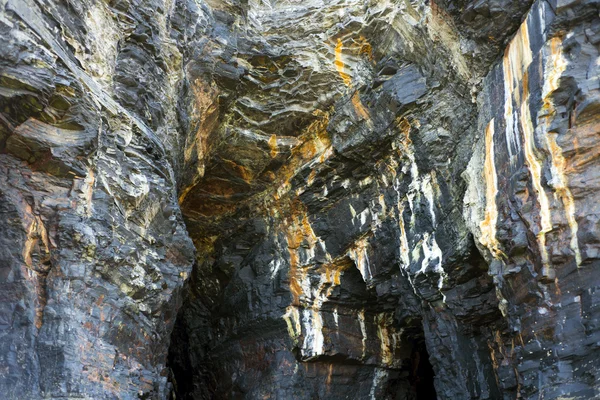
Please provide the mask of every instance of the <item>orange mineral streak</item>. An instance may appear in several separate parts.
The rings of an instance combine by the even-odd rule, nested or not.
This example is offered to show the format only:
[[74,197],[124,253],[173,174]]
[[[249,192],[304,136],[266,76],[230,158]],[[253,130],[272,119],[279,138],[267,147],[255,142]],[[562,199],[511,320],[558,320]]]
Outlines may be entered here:
[[[288,215],[283,221],[282,228],[285,232],[290,263],[289,272],[289,289],[292,296],[292,301],[283,317],[287,323],[290,337],[296,341],[302,334],[302,325],[300,321],[300,313],[305,316],[307,310],[310,310],[312,331],[306,333],[305,341],[313,335],[312,350],[312,356],[322,354],[323,328],[322,306],[331,294],[333,289],[341,284],[341,276],[344,270],[349,267],[349,261],[342,258],[322,265],[315,265],[314,256],[315,246],[325,246],[314,233],[303,204],[296,199],[286,204],[277,206],[279,215]],[[319,281],[315,287],[313,278],[318,272]]]
[[[552,230],[552,221],[548,198],[542,183],[542,160],[536,147],[534,130],[529,109],[528,76],[527,70],[531,63],[532,59],[527,21],[524,21],[505,51],[503,59],[503,64],[505,95],[505,119],[509,125],[513,120],[512,100],[516,103],[519,109],[519,123],[523,137],[523,149],[526,161],[530,171],[532,183],[540,208],[540,230],[537,235],[543,265],[549,265],[549,259],[546,244],[546,233]],[[508,140],[516,140],[516,132],[512,132],[513,137]],[[518,88],[522,86],[522,93]]]
[[506,49],[503,58],[504,90],[504,97],[505,101],[504,110],[504,119],[506,122],[506,130],[505,134],[511,160],[511,162],[515,162],[513,151],[513,146],[520,152],[520,142],[519,133],[515,126],[513,103],[513,98],[518,107],[521,103],[522,96],[519,90],[519,85],[522,81],[526,70],[532,62],[532,55],[530,49],[529,36],[527,22],[525,21],[520,27],[515,36]]
[[272,195],[274,201],[279,201],[291,188],[291,179],[303,168],[315,161],[322,163],[326,161],[333,153],[330,139],[326,129],[329,122],[329,113],[320,110],[316,110],[312,113],[316,118],[303,132],[299,138],[300,144],[293,149],[292,153],[287,162],[277,173],[277,181],[273,187],[276,188],[276,193]]
[[270,150],[270,154],[272,158],[275,158],[278,154],[277,137],[274,133],[270,138],[268,142],[268,143]]
[[182,204],[189,193],[195,186],[195,184],[185,187],[182,191],[178,199],[179,204]]
[[326,277],[325,282],[331,285],[330,286],[327,292],[327,297],[331,295],[331,293],[335,287],[341,285],[341,276],[343,272],[349,268],[349,264],[342,262],[336,262],[329,264],[323,264],[322,268]]
[[318,271],[321,277],[319,286],[317,292],[317,300],[322,302],[326,300],[332,293],[335,288],[341,284],[341,277],[343,272],[351,268],[351,264],[347,258],[342,257],[334,260],[330,263],[324,264],[321,265]]
[[37,216],[33,216],[31,221],[27,230],[27,237],[23,252],[25,263],[27,267],[36,271],[39,271],[39,267],[33,264],[32,255],[37,253],[40,257],[40,261],[48,261],[45,259],[49,258],[49,244],[47,231],[41,219]]
[[360,118],[369,122],[371,121],[371,117],[369,112],[363,105],[358,91],[356,91],[352,97],[351,99],[354,109],[356,113]]
[[38,330],[42,327],[44,310],[47,302],[46,283],[46,278],[51,266],[50,263],[50,244],[46,227],[39,216],[33,214],[31,207],[26,205],[26,220],[29,224],[26,230],[27,236],[23,250],[23,258],[26,266],[32,273],[27,276],[32,279],[35,290],[36,296],[34,324]]
[[333,364],[331,363],[328,368],[328,373],[326,381],[326,385],[329,386],[331,384],[333,369]]
[[549,52],[550,51],[548,63],[545,73],[546,76],[543,95],[544,107],[550,110],[555,111],[550,95],[558,89],[560,79],[567,66],[567,62],[563,56],[562,51],[562,37],[555,37],[550,40]]
[[307,179],[307,185],[310,186],[314,183],[314,180],[317,174],[317,170],[315,169],[313,169],[310,173]]
[[499,379],[497,371],[499,367],[498,361],[497,361],[494,347],[492,346],[492,342],[488,339],[487,343],[490,355],[490,358],[492,362],[492,365],[495,377],[497,384],[499,384]]
[[540,230],[537,237],[543,264],[548,266],[549,260],[546,244],[546,233],[552,230],[552,225],[549,201],[541,180],[542,170],[542,165],[536,153],[537,151],[535,143],[534,131],[529,110],[529,95],[527,89],[527,73],[523,77],[524,97],[520,109],[520,123],[523,135],[523,141],[526,163],[528,164],[531,175],[533,186],[537,196],[537,199],[540,205]]
[[561,200],[565,209],[565,213],[571,234],[570,246],[575,255],[576,260],[578,267],[582,261],[577,235],[578,231],[578,224],[575,218],[575,207],[574,198],[567,184],[567,177],[565,173],[566,167],[566,161],[563,155],[562,150],[556,142],[556,138],[557,134],[552,132],[547,134],[547,139],[552,159],[552,164],[553,168],[556,172],[554,178],[554,189]]
[[401,337],[401,333],[394,328],[394,316],[390,313],[382,313],[376,315],[374,321],[377,327],[377,334],[380,344],[380,355],[382,364],[389,367],[399,367],[401,362],[398,356],[396,357],[398,351],[400,351]]
[[[568,186],[568,180],[566,172],[567,167],[567,163],[563,155],[563,152],[557,142],[558,133],[549,131],[545,135],[550,155],[551,170],[553,177],[553,187],[555,191],[555,196],[561,199],[571,234],[570,247],[574,253],[577,265],[580,266],[582,259],[577,236],[578,228],[578,224],[575,218],[575,207],[574,198],[571,191]],[[562,74],[566,69],[567,63],[563,56],[561,50],[562,40],[559,36],[550,40],[548,63],[545,73],[546,78],[543,90],[543,97],[545,116],[541,122],[545,131],[550,124],[551,118],[557,114],[552,101],[552,93],[558,89],[559,81]]]
[[412,146],[412,141],[410,137],[410,135],[411,125],[407,118],[401,117],[402,118],[397,118],[395,122],[398,129],[404,137],[405,139],[403,143],[405,150],[410,150],[409,147]]
[[503,58],[503,67],[505,83],[505,98],[508,99],[514,94],[517,105],[521,103],[518,89],[520,83],[523,79],[526,70],[532,61],[532,54],[530,48],[529,34],[528,30],[527,21],[524,21],[506,49]]
[[[335,287],[340,286],[342,273],[351,266],[351,261],[343,256],[324,264],[315,264],[313,259],[316,246],[324,246],[318,237],[314,233],[303,204],[296,199],[286,204],[281,204],[277,207],[279,215],[288,215],[283,221],[282,229],[285,232],[290,263],[289,272],[289,289],[292,296],[292,301],[283,317],[288,325],[289,336],[296,340],[302,335],[302,325],[300,321],[300,314],[304,315],[305,310],[310,310],[311,316],[311,323],[317,335],[323,335],[323,318],[321,312],[323,303],[327,301]],[[320,277],[315,286],[314,276]],[[321,348],[317,353],[323,352]],[[326,258],[330,259],[327,254]]]
[[204,160],[210,151],[211,137],[215,131],[218,123],[219,109],[219,103],[218,98],[219,92],[214,83],[210,84],[200,79],[195,79],[192,85],[192,90],[195,100],[191,114],[192,124],[190,127],[190,131],[196,134],[186,137],[184,152],[184,162],[187,168],[195,168],[197,171],[194,181],[182,189],[179,198],[180,205],[189,193],[200,181],[204,174]]
[[204,158],[208,147],[208,138],[213,129],[218,121],[217,115],[218,111],[218,91],[215,85],[207,83],[200,79],[195,79],[192,85],[192,91],[195,99],[191,116],[196,126],[196,134],[192,137],[186,139],[186,146],[184,150],[184,159],[187,163],[195,152],[198,159]]
[[500,249],[500,245],[496,237],[496,226],[498,215],[498,211],[496,203],[496,198],[498,190],[497,177],[494,156],[494,118],[487,124],[485,135],[485,157],[483,174],[486,190],[486,203],[484,220],[480,223],[481,235],[480,242],[487,247],[495,258],[500,258],[503,254]]
[[359,50],[359,54],[366,56],[370,61],[374,60],[373,48],[372,46],[364,36],[360,36],[358,41],[358,45],[360,46]]
[[335,65],[338,72],[343,81],[346,86],[351,86],[351,78],[349,74],[345,72],[345,64],[342,57],[343,44],[342,40],[338,37],[337,42],[335,49]]
[[246,182],[248,183],[252,181],[253,177],[253,175],[251,171],[248,167],[238,164],[231,160],[230,160],[222,158],[220,159],[238,176]]
[[314,247],[318,240],[311,226],[306,213],[299,201],[295,201],[290,206],[290,216],[285,221],[284,226],[290,260],[289,278],[290,280],[290,290],[293,298],[292,305],[296,306],[300,306],[300,299],[304,294],[301,283],[307,276],[308,272],[308,268],[302,268],[299,261],[300,259],[299,253],[301,247],[310,248]]

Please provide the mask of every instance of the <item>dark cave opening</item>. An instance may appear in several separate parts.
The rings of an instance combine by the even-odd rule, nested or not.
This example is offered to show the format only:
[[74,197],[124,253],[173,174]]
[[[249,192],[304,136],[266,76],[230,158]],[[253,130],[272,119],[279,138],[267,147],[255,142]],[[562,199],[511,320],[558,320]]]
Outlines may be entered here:
[[418,400],[436,400],[437,396],[434,385],[434,380],[435,374],[432,366],[429,360],[429,355],[426,348],[423,337],[417,340],[415,340],[411,356],[411,374],[409,380]]
[[[199,335],[207,340],[210,336],[210,312],[199,299],[193,288],[198,286],[197,277],[197,265],[194,265],[194,272],[184,286],[182,304],[177,314],[171,337],[167,360],[167,365],[169,372],[168,379],[171,385],[169,400],[213,399],[218,384],[211,370],[210,362],[207,356],[207,350],[204,346],[193,348],[192,343],[199,343],[195,335]],[[198,363],[197,359],[203,359],[204,363]]]
[[[196,283],[197,275],[193,274],[184,291],[184,301],[178,313],[172,334],[168,357],[169,379],[172,386],[170,400],[185,400],[231,398],[234,394],[232,383],[224,374],[222,355],[213,353],[210,344],[214,338],[215,318],[219,318],[195,295],[190,290]],[[423,400],[433,400],[438,398],[434,386],[435,375],[426,346],[422,318],[413,314],[395,320],[396,329],[403,332],[401,338],[401,349],[394,355],[403,362],[401,369],[397,370],[381,388],[379,395],[386,399]],[[357,269],[351,268],[347,272],[340,286],[340,291],[335,293],[339,298],[349,302],[358,298],[363,301],[351,305],[355,307],[369,305],[368,311],[377,313],[380,309],[375,299],[371,298]],[[317,366],[328,364],[344,369],[360,368],[362,363],[341,354],[330,356],[321,356],[319,360],[305,361],[297,354],[292,358],[299,363],[313,365],[315,371],[326,370]],[[246,390],[254,388],[251,384],[237,393],[238,398],[253,398],[254,393]],[[323,389],[319,387],[314,387],[304,394],[310,396],[320,396]],[[247,376],[262,376],[263,371],[246,371]],[[363,365],[366,371],[372,367]],[[340,396],[331,398],[344,398],[340,392]]]
[[437,400],[437,394],[434,385],[435,373],[429,358],[429,354],[426,345],[422,318],[409,318],[397,321],[399,327],[401,326],[403,331],[402,338],[402,354],[397,355],[402,359],[402,369],[400,374],[402,382],[398,382],[388,389],[388,398],[408,400]]
[[181,326],[181,318],[178,316],[171,338],[171,342],[168,354],[167,366],[169,369],[169,381],[172,385],[172,389],[170,395],[169,400],[184,398],[184,394],[192,391],[194,379],[194,376],[189,356],[189,348],[188,343],[189,339],[185,330]]
[[[380,381],[374,386],[376,375],[367,375],[374,367],[355,357],[363,339],[359,338],[357,342],[341,341],[333,326],[333,309],[339,311],[341,332],[351,339],[361,334],[358,322],[351,317],[358,308],[364,310],[363,318],[370,322],[386,308],[366,285],[359,269],[346,259],[347,266],[338,286],[329,294],[329,301],[323,309],[325,325],[328,331],[330,345],[343,349],[354,344],[355,353],[339,351],[308,360],[301,355],[298,348],[288,345],[271,344],[265,348],[255,348],[253,335],[258,335],[252,321],[248,320],[245,328],[236,334],[246,333],[249,339],[241,342],[239,337],[218,341],[219,327],[222,319],[245,304],[236,297],[224,296],[223,292],[235,286],[241,292],[248,290],[249,283],[256,283],[256,279],[245,281],[238,276],[240,268],[227,280],[228,284],[218,292],[204,292],[197,264],[183,290],[183,301],[174,324],[168,356],[169,380],[171,384],[170,400],[184,400],[232,398],[258,398],[271,390],[274,396],[296,395],[300,398],[344,398],[348,395],[357,395],[348,386],[358,389],[366,386],[375,387],[377,399],[425,400],[437,399],[434,383],[434,373],[426,347],[422,316],[399,303],[388,326],[393,331],[400,333],[400,342],[393,357],[402,362],[388,370],[386,381]],[[281,373],[277,369],[294,362],[298,363],[300,373],[290,382],[278,388],[266,383]],[[283,318],[273,327],[279,336],[289,335]],[[378,323],[373,322],[372,329],[365,337],[376,338]],[[357,382],[351,384],[338,382],[342,376],[355,378]],[[259,324],[261,335],[266,326],[264,322]],[[329,387],[337,389],[335,394],[327,392]],[[394,309],[388,306],[388,311],[393,315]],[[231,371],[236,371],[237,377],[233,378]],[[271,339],[262,337],[265,344]],[[289,357],[283,354],[288,350]]]
[[[226,398],[219,390],[225,382],[221,382],[216,366],[207,365],[212,361],[209,353],[195,354],[190,347],[189,330],[185,326],[185,306],[178,317],[172,337],[168,363],[170,374],[169,381],[173,384],[170,400],[178,400],[209,399]],[[403,338],[405,353],[401,356],[404,360],[402,370],[397,378],[389,380],[382,394],[388,399],[423,400],[434,400],[438,399],[434,385],[435,375],[426,346],[421,319],[414,319],[408,323]],[[328,364],[359,367],[361,363],[337,357],[327,357],[320,360],[313,365]],[[200,329],[203,335],[207,333],[206,329]],[[198,364],[198,357],[204,360]]]

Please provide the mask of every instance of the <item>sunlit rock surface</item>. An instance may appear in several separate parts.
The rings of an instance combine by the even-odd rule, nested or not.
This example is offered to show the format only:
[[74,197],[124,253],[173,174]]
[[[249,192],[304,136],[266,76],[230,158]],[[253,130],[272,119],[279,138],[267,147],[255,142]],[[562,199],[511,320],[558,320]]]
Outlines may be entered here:
[[112,399],[588,399],[600,397],[600,258],[598,173],[600,3],[589,0],[505,1],[377,0],[128,0],[112,1],[0,0],[0,349],[0,397],[10,399],[75,398]]

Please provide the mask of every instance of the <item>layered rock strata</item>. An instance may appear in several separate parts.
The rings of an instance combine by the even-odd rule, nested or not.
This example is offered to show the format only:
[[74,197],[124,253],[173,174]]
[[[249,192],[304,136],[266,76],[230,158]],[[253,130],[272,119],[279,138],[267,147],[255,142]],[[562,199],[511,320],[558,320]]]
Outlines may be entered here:
[[57,2],[50,0],[0,0],[0,28],[5,44],[0,50],[0,241],[0,294],[0,392],[8,398],[325,398],[430,399],[594,398],[600,396],[599,357],[595,152],[598,130],[600,7],[596,1],[431,1],[151,0]]
[[170,386],[165,365],[170,336],[181,299],[182,286],[193,265],[194,247],[187,233],[177,201],[175,173],[169,156],[175,129],[177,96],[168,85],[174,66],[165,62],[178,52],[168,38],[165,13],[157,14],[150,3],[145,8],[123,3],[111,5],[94,2],[41,2],[13,0],[0,2],[1,55],[0,60],[0,181],[0,397],[7,399],[64,398],[167,398]]

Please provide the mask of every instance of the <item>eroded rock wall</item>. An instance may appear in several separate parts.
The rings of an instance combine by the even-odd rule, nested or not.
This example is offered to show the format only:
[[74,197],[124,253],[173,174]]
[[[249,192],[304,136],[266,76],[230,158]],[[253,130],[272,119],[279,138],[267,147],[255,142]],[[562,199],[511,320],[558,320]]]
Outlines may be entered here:
[[501,311],[510,328],[506,334],[499,334],[497,342],[491,349],[498,366],[497,374],[503,387],[512,386],[526,397],[541,395],[550,398],[594,398],[598,396],[598,331],[595,323],[597,306],[597,223],[595,197],[597,114],[599,101],[598,48],[600,23],[596,5],[591,2],[540,2],[535,4],[504,52],[504,56],[493,68],[486,78],[480,98],[479,130],[483,137],[466,172],[469,182],[465,203],[465,216],[490,266],[489,274],[493,276]]
[[5,40],[0,59],[0,236],[1,240],[0,391],[10,399],[71,397],[104,398],[377,398],[404,399],[591,398],[600,396],[598,378],[595,158],[598,103],[598,4],[594,1],[290,1],[181,0],[56,2],[49,0],[1,0],[0,29]]
[[[429,357],[438,398],[593,397],[597,395],[594,336],[574,322],[537,306],[560,308],[560,289],[553,274],[558,264],[537,250],[543,238],[538,229],[539,205],[519,202],[525,184],[527,197],[542,189],[562,207],[563,221],[544,228],[546,236],[556,235],[555,252],[566,254],[579,246],[576,224],[592,211],[583,206],[579,215],[568,181],[566,160],[556,142],[559,133],[552,125],[569,119],[556,98],[559,82],[570,87],[570,96],[584,96],[593,109],[597,78],[595,33],[597,5],[589,3],[436,4],[367,4],[360,15],[348,2],[345,9],[321,7],[317,15],[337,15],[339,21],[328,30],[330,49],[311,48],[284,55],[300,60],[308,51],[333,62],[340,77],[330,79],[328,95],[338,90],[328,108],[321,107],[313,123],[292,132],[301,132],[271,190],[234,212],[213,207],[199,217],[195,189],[182,204],[190,226],[210,226],[201,243],[215,253],[199,263],[198,275],[174,335],[195,350],[189,358],[175,345],[172,355],[175,370],[188,371],[180,393],[212,393],[222,397],[417,398],[433,394],[422,389],[427,373],[418,370],[419,358]],[[225,181],[257,186],[255,170],[266,163],[236,150],[235,169],[219,168],[219,196],[209,197],[238,205],[247,195],[224,185]],[[311,5],[283,3],[247,11],[257,30],[262,16],[275,14],[261,40],[270,43],[268,34],[288,32],[285,20],[311,12]],[[540,318],[548,326],[577,328],[589,346],[573,364],[574,353],[555,354],[567,338],[538,326]],[[268,80],[269,101],[290,102],[279,90],[287,84],[286,68],[294,61],[276,59],[272,64],[281,74]],[[263,142],[279,145],[282,133],[289,132],[287,124],[270,125],[254,118],[247,129],[264,132]],[[581,59],[561,59],[566,36],[586,51]],[[563,272],[578,290],[591,287],[592,277],[568,269]],[[236,112],[247,122],[260,106],[249,100]],[[369,24],[369,16],[386,7],[383,31]],[[265,151],[261,157],[278,159],[280,147]],[[502,201],[517,209],[514,217],[502,212]],[[488,123],[495,115],[513,122],[492,126]],[[547,140],[549,165],[543,166],[544,147],[536,143]],[[205,214],[223,221],[218,228],[202,218]],[[504,280],[520,271],[525,274],[510,285]],[[569,75],[583,81],[577,87],[567,83]],[[302,19],[294,27],[301,30],[312,26]],[[519,248],[508,256],[500,245]],[[212,273],[211,292],[205,286]],[[223,237],[213,234],[225,226]],[[201,200],[210,196],[202,188]]]
[[169,157],[176,103],[170,82],[176,50],[165,26],[167,3],[42,2],[13,0],[0,2],[1,57],[0,188],[0,397],[7,399],[64,398],[164,398],[169,394],[165,364],[171,331],[181,299],[181,287],[193,264],[194,247],[187,233],[177,201],[175,174]]

